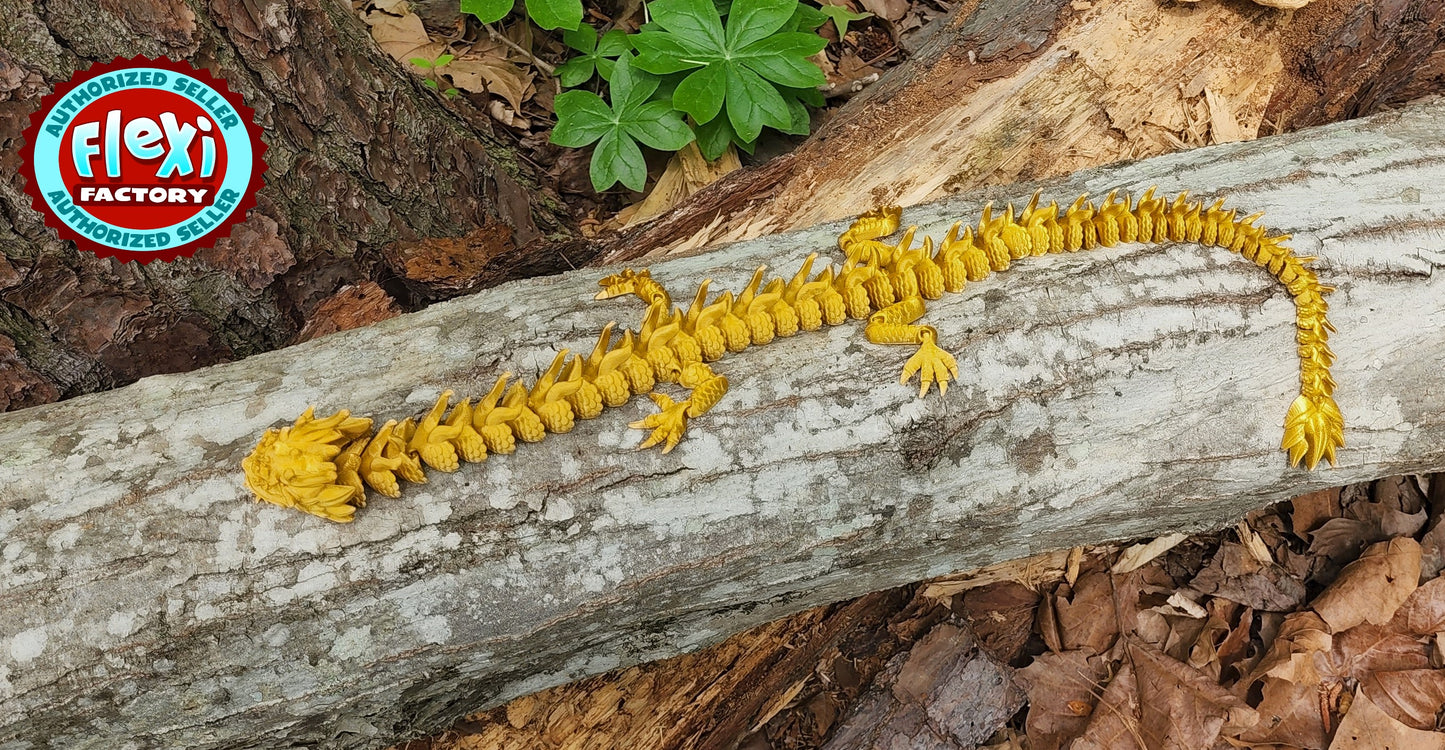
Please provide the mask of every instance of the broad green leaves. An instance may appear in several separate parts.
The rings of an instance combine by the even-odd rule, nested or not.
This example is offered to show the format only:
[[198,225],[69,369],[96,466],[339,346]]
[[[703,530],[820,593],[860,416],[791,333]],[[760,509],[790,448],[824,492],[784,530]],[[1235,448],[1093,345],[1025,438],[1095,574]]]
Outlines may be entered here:
[[633,68],[630,53],[619,57],[612,72],[610,105],[593,92],[573,89],[557,95],[553,104],[559,121],[551,136],[551,142],[568,147],[581,147],[596,142],[591,163],[590,175],[594,189],[600,192],[619,182],[633,190],[642,190],[646,181],[646,165],[638,142],[659,150],[676,151],[694,139],[694,134],[668,100],[648,100],[658,88],[658,78]]
[[[581,0],[525,0],[527,15],[539,26],[545,29],[555,29],[572,30],[577,29],[581,22],[583,14]],[[476,16],[482,23],[493,23],[505,17],[513,8],[513,0],[460,0],[460,11]]]
[[[585,86],[596,74],[609,84],[608,102],[592,91],[574,90],[558,94],[553,104],[558,120],[551,142],[572,148],[594,144],[590,177],[599,192],[619,182],[636,191],[645,187],[646,166],[640,145],[673,152],[696,138],[700,151],[709,160],[718,159],[731,143],[750,153],[764,127],[795,135],[809,133],[809,106],[823,106],[823,98],[817,89],[826,79],[811,59],[827,42],[812,31],[832,18],[841,29],[857,15],[828,5],[822,10],[795,0],[654,0],[646,6],[651,20],[636,35],[613,29],[599,36],[595,27],[577,22],[563,30],[563,43],[580,53],[556,69],[558,80],[565,87]],[[533,19],[545,2],[558,6],[570,0],[524,0]],[[478,9],[503,0],[465,0],[463,9],[484,17]]]
[[483,23],[493,23],[503,18],[512,10],[514,0],[460,0],[460,10],[464,13],[468,13],[475,16]]
[[625,33],[618,29],[611,30],[599,37],[595,28],[589,24],[582,24],[576,31],[563,31],[563,41],[567,46],[582,53],[556,68],[556,74],[562,86],[569,87],[579,86],[592,78],[594,71],[604,79],[610,81],[616,58],[629,51],[630,46]]
[[658,75],[693,70],[676,88],[672,105],[691,116],[700,125],[708,124],[726,108],[728,123],[738,139],[750,143],[756,139],[765,125],[786,131],[793,128],[795,117],[779,88],[811,88],[826,82],[822,72],[806,58],[819,52],[827,42],[814,34],[782,30],[793,23],[799,7],[797,0],[733,0],[725,27],[713,0],[657,0],[649,5],[653,23],[663,31],[644,31],[631,38],[639,53],[635,67]]
[[861,20],[871,17],[872,13],[855,13],[842,6],[828,4],[824,2],[818,10],[833,21],[840,39],[846,37],[848,22]]

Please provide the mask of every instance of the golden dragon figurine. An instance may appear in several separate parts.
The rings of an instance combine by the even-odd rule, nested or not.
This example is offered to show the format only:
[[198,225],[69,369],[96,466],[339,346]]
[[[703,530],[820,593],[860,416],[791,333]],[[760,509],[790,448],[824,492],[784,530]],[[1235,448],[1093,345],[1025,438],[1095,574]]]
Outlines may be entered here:
[[[882,241],[899,230],[901,208],[880,208],[860,216],[837,240],[845,262],[814,273],[815,252],[790,279],[765,279],[766,266],[758,268],[742,291],[709,297],[710,280],[703,280],[687,309],[675,308],[669,294],[646,270],[621,272],[602,279],[598,300],[634,294],[649,305],[639,327],[618,333],[609,322],[586,358],[561,351],[530,389],[503,373],[485,396],[452,404],[453,391],[445,391],[424,417],[388,421],[373,433],[371,419],[353,417],[345,410],[317,419],[310,408],[289,426],[267,431],[243,465],[248,487],[261,499],[345,523],[365,503],[367,487],[393,498],[400,495],[400,482],[425,483],[424,466],[444,472],[515,450],[517,440],[536,442],[646,392],[661,410],[630,426],[652,432],[640,447],[662,446],[665,454],[679,442],[690,420],[706,414],[728,391],[728,380],[708,366],[723,355],[850,319],[867,320],[865,335],[873,343],[917,346],[903,368],[901,383],[919,374],[921,398],[936,382],[942,395],[958,373],[954,357],[939,347],[937,330],[919,323],[926,302],[980,281],[1025,257],[1133,243],[1188,242],[1226,248],[1267,269],[1288,291],[1296,304],[1300,391],[1285,416],[1282,446],[1292,464],[1313,468],[1324,458],[1334,464],[1336,449],[1343,445],[1343,418],[1334,400],[1326,293],[1309,264],[1314,258],[1297,256],[1283,244],[1289,236],[1267,236],[1257,214],[1242,218],[1218,201],[1209,207],[1182,194],[1171,200],[1155,197],[1153,187],[1135,201],[1112,193],[1097,207],[1083,195],[1061,212],[1056,202],[1040,207],[1038,192],[1017,216],[1012,205],[997,216],[986,206],[976,227],[956,223],[938,246],[928,237],[914,247],[915,228],[909,228],[895,244]],[[657,383],[675,383],[690,392],[680,402],[653,389]]]

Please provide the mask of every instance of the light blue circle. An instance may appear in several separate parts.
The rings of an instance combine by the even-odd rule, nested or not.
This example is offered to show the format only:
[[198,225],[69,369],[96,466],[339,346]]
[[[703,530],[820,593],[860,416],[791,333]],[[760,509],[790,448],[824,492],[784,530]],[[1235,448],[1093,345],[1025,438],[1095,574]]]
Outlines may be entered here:
[[[89,84],[82,84],[57,101],[38,128],[33,156],[35,180],[40,193],[52,212],[73,231],[99,244],[132,252],[154,252],[184,245],[197,239],[194,234],[180,240],[180,228],[213,211],[217,213],[209,228],[199,233],[204,236],[234,213],[244,197],[250,182],[255,158],[246,122],[232,104],[204,81],[170,70],[142,67],[110,71],[88,83],[119,73],[159,73],[165,77],[162,83],[140,84],[138,80],[132,85],[120,85],[104,94],[133,89],[153,89],[166,91],[189,99],[204,110],[220,133],[227,159],[227,171],[215,194],[212,205],[204,207],[190,218],[167,227],[146,230],[116,227],[98,219],[83,207],[74,205],[60,175],[60,145],[65,132],[73,126],[74,120],[97,101],[94,97],[79,107],[76,113],[65,119],[59,135],[48,132],[47,127],[65,102],[73,98]],[[229,128],[200,100],[174,88],[177,80],[195,83],[225,106],[231,108],[233,123]],[[155,244],[148,247],[136,247],[128,243],[115,244],[105,239],[111,229],[142,238],[155,237]],[[239,196],[228,211],[220,212],[214,205],[214,200],[228,190]],[[90,232],[82,231],[82,217],[92,223]],[[103,225],[102,235],[98,238],[95,225]],[[63,200],[53,196],[57,192],[64,193]]]

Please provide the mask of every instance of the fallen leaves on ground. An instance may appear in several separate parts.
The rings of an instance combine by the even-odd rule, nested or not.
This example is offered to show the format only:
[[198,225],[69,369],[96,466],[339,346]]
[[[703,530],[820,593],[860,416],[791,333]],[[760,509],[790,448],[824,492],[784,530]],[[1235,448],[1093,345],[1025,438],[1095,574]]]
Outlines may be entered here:
[[[1078,548],[923,583],[909,606],[883,630],[845,634],[808,676],[779,685],[761,716],[741,736],[711,737],[705,728],[677,747],[738,743],[746,750],[913,747],[1103,750],[1445,750],[1445,578],[1430,560],[1445,516],[1445,473],[1427,478],[1394,478],[1307,495],[1254,514],[1228,531],[1114,547]],[[502,724],[528,725],[533,715],[559,716],[570,705],[564,691],[548,699],[526,698],[492,714],[488,744],[449,747],[531,746]],[[561,747],[630,748],[647,720],[636,713],[625,737],[591,729],[546,738]],[[605,705],[642,706],[648,699],[623,681]],[[1025,710],[1013,712],[1019,694],[1029,702]],[[659,718],[654,737],[672,726]],[[686,659],[708,661],[705,651]],[[711,721],[726,722],[726,708]],[[607,686],[606,675],[588,682]]]

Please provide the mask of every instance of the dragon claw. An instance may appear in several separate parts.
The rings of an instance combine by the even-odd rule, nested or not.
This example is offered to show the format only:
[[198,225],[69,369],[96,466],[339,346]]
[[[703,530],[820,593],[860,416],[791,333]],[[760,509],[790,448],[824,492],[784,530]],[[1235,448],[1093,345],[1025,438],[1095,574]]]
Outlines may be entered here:
[[899,383],[907,384],[915,373],[920,373],[920,398],[925,397],[932,384],[936,381],[941,395],[945,395],[949,381],[958,379],[959,373],[955,358],[950,354],[936,345],[931,335],[925,335],[919,349],[906,363]]
[[691,399],[675,402],[665,394],[651,393],[649,395],[661,410],[657,413],[649,415],[642,420],[631,422],[628,426],[638,429],[651,429],[652,433],[638,448],[645,449],[664,443],[662,452],[666,454],[672,450],[680,440],[687,427],[687,409],[691,403]]

